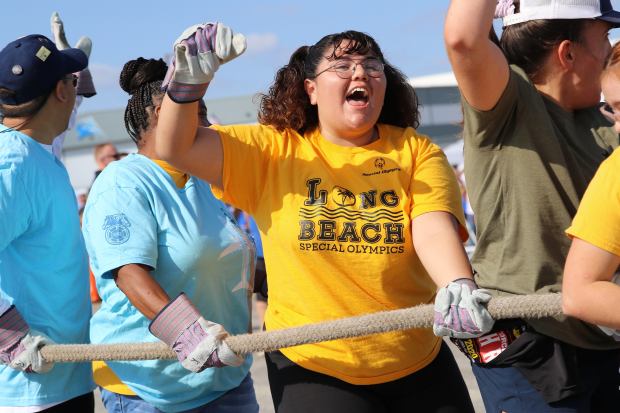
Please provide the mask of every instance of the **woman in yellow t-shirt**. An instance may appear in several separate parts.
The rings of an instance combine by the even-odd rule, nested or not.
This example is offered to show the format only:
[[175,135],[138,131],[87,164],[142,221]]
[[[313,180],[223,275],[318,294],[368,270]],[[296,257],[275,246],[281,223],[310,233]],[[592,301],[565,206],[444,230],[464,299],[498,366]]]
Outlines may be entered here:
[[[407,307],[433,301],[438,286],[435,310],[435,334],[469,338],[487,332],[494,323],[484,305],[490,296],[476,287],[462,242],[467,238],[457,182],[443,152],[426,137],[415,132],[420,116],[415,92],[401,72],[386,61],[377,43],[369,36],[353,30],[326,36],[311,46],[303,46],[293,53],[288,64],[279,70],[269,92],[261,97],[260,125],[239,125],[197,128],[195,102],[202,97],[218,66],[244,52],[244,38],[219,23],[189,27],[175,45],[176,64],[168,74],[167,95],[161,107],[156,140],[158,153],[174,165],[211,183],[218,198],[253,215],[262,237],[270,295],[264,324],[269,331],[337,318]],[[272,396],[277,412],[338,412],[473,411],[466,387],[448,347],[429,330],[419,329],[299,346],[265,354]]]
[[[573,240],[566,262],[563,283],[563,311],[567,314],[598,325],[607,333],[620,341],[620,314],[617,310],[620,299],[620,286],[615,275],[620,265],[620,181],[618,174],[620,167],[620,153],[617,148],[600,167],[587,189],[571,226],[566,232]],[[606,68],[602,75],[602,91],[607,103],[600,109],[614,124],[615,130],[620,133],[620,44],[616,44],[613,49]]]

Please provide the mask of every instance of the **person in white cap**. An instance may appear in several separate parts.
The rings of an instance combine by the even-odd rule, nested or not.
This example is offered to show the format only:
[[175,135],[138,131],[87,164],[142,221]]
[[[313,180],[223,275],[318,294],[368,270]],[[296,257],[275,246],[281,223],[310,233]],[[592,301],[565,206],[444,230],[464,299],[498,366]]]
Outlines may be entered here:
[[[599,165],[618,145],[618,135],[598,109],[601,91],[600,76],[611,49],[607,32],[620,24],[620,13],[614,11],[609,1],[580,0],[452,0],[445,21],[445,44],[463,99],[465,172],[470,197],[476,216],[478,245],[472,259],[477,284],[497,295],[517,295],[560,291],[564,264],[571,243],[564,233],[576,211],[583,194]],[[470,356],[487,412],[518,411],[606,412],[617,411],[620,401],[618,366],[620,358],[620,345],[595,326],[567,317],[538,320],[511,320],[497,323],[490,335],[456,343]],[[499,42],[492,41],[489,33],[494,17],[504,17],[504,28]]]
[[42,145],[50,145],[55,137],[66,129],[75,103],[77,79],[74,74],[87,67],[88,57],[79,49],[60,50],[46,36],[34,34],[12,41],[0,51],[0,111],[4,116],[0,130],[0,412],[63,412],[67,411],[92,412],[94,408],[92,372],[88,363],[65,363],[54,366],[41,357],[40,346],[52,342],[67,344],[88,342],[91,307],[88,297],[88,272],[86,251],[80,228],[76,201],[65,166]]

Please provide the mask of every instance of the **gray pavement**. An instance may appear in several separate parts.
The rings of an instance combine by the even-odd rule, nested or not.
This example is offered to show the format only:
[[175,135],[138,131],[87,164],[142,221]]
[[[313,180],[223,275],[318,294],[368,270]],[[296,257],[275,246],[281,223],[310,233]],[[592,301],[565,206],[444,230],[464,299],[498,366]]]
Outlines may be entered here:
[[[274,409],[269,388],[265,361],[263,353],[256,353],[254,356],[254,361],[251,372],[254,383],[255,390],[261,413],[274,413]],[[458,364],[467,386],[476,411],[476,413],[484,413],[484,407],[476,381],[472,373],[467,358],[454,347],[450,342],[449,346],[453,353]],[[106,411],[101,402],[98,391],[95,395],[96,413],[105,413]],[[261,328],[254,311],[253,327],[255,332]]]

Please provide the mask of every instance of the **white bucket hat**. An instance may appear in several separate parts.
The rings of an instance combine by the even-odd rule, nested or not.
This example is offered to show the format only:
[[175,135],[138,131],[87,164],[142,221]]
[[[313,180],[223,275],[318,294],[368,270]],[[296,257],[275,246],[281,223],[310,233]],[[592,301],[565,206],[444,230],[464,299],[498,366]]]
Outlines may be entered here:
[[[620,26],[620,12],[614,10],[610,0],[520,0],[520,12],[503,16],[503,25],[507,26],[532,20],[553,19],[596,19],[605,21],[610,23],[615,27]],[[512,1],[500,0],[499,3],[507,3]]]

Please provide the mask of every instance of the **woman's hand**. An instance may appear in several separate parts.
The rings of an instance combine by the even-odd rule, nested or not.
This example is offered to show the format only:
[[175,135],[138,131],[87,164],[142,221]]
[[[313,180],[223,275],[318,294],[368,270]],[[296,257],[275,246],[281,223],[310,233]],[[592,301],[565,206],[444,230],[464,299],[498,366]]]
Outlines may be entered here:
[[242,54],[246,48],[246,40],[244,35],[235,33],[228,27],[220,23],[208,23],[188,27],[174,43],[174,57],[164,80],[162,87],[167,89],[168,96],[177,103],[184,103],[195,102],[203,97],[209,84],[220,65],[229,61]]

